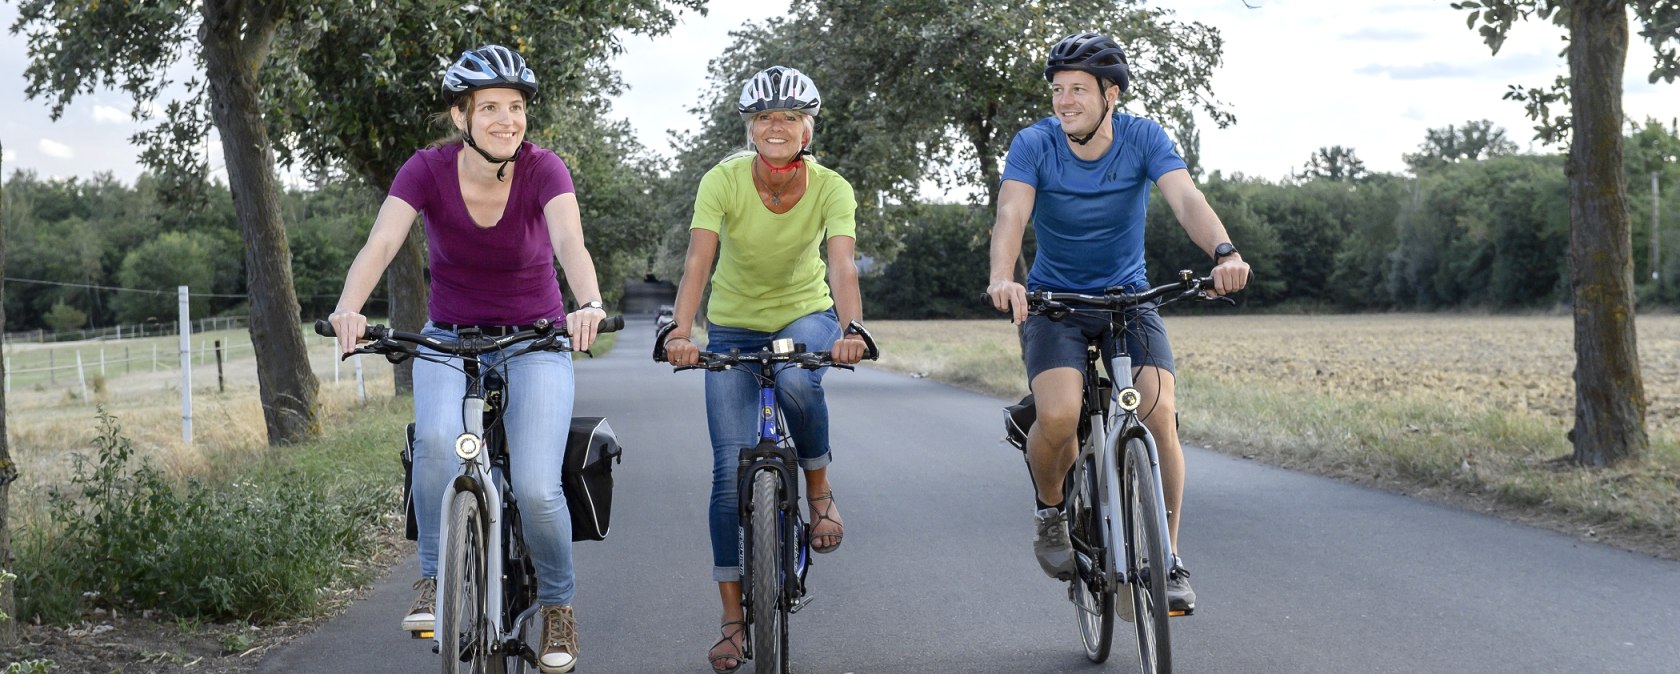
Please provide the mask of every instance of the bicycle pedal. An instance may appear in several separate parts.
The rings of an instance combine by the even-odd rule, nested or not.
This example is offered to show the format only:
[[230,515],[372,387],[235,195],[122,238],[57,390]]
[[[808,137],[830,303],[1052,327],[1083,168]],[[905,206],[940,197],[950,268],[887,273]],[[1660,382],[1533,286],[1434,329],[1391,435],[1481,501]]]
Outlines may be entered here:
[[411,638],[416,640],[423,639],[429,640],[434,638],[434,632],[430,630],[416,630],[410,632]]
[[1194,608],[1189,610],[1171,610],[1168,612],[1168,616],[1174,618],[1194,615]]
[[789,610],[790,615],[798,612],[814,600],[814,597],[807,595],[797,600],[796,600]]

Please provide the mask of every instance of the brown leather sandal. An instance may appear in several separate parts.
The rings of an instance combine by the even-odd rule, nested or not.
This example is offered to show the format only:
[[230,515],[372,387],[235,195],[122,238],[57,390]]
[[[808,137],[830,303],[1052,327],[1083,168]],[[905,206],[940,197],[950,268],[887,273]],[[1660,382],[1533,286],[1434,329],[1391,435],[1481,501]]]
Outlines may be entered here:
[[[812,541],[812,549],[818,553],[829,553],[837,549],[843,541],[844,530],[843,525],[840,521],[829,516],[832,509],[836,504],[831,490],[826,495],[808,497],[807,500],[811,507],[812,513],[812,518],[809,535]],[[841,527],[839,531],[820,534],[816,532],[816,527],[826,521]],[[834,539],[834,544],[827,546],[816,546],[815,541],[819,539]],[[829,506],[819,511],[816,504],[821,501],[829,501]]]
[[[713,644],[709,652],[728,642],[734,649],[734,654],[709,655],[709,659],[712,669],[716,674],[731,674],[739,669],[746,660],[741,642],[736,640],[739,637],[744,637],[745,621],[730,621],[723,623],[720,627],[722,634],[721,638]],[[723,661],[734,661],[735,665],[726,667],[722,666]],[[732,626],[737,626],[733,633],[728,629]]]

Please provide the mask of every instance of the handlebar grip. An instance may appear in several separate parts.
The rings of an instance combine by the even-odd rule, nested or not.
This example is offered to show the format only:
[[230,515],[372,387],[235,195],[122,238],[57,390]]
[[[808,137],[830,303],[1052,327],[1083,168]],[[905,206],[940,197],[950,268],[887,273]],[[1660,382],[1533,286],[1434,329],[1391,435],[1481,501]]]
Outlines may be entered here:
[[621,330],[624,326],[624,320],[622,315],[613,315],[604,320],[598,327],[598,332],[604,333],[607,332],[615,332]]
[[337,336],[331,323],[323,319],[318,319],[314,325],[315,332],[320,336],[329,337]]
[[672,321],[660,327],[656,332],[653,348],[652,359],[656,362],[666,362],[666,354],[664,346],[664,341],[669,333],[676,329],[676,322]]
[[857,334],[865,341],[866,348],[865,360],[877,360],[879,355],[879,351],[875,341],[872,336],[859,321],[851,321],[843,332],[843,334]]

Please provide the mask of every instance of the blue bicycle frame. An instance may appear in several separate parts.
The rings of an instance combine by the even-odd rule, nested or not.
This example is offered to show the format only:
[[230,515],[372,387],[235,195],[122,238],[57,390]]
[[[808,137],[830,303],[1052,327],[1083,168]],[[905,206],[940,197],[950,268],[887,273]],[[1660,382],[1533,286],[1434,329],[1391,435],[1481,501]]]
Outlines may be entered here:
[[[749,495],[753,478],[760,470],[772,470],[778,472],[783,488],[777,515],[785,549],[780,558],[788,563],[778,571],[782,577],[783,596],[769,600],[787,603],[790,612],[797,611],[802,605],[805,575],[810,562],[810,547],[805,535],[805,525],[798,509],[800,481],[794,469],[798,464],[792,448],[784,444],[774,384],[774,372],[769,372],[761,382],[759,394],[759,440],[756,446],[741,449],[737,474],[738,504],[740,519],[738,530],[738,549],[743,581],[754,571],[749,569],[752,551],[751,537],[748,533],[752,515]],[[744,596],[743,604],[749,607],[754,598]],[[743,582],[743,596],[747,593],[747,583]]]

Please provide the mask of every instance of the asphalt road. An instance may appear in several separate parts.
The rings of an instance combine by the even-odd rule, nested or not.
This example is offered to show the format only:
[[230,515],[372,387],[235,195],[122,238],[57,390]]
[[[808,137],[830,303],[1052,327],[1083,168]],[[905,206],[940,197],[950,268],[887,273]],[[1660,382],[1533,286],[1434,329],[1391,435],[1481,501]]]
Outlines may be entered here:
[[[1190,448],[1187,504],[1181,546],[1199,596],[1198,614],[1171,623],[1178,672],[1514,672],[1680,672],[1680,565],[1472,513]],[[815,601],[791,620],[794,671],[802,673],[1039,672],[1136,672],[1127,624],[1118,624],[1114,657],[1099,667],[1084,659],[1064,585],[1044,577],[1031,556],[1031,491],[1019,453],[1001,441],[1001,401],[922,379],[865,369],[827,375],[835,457],[831,472],[848,533],[840,551],[817,557],[810,582]],[[705,528],[709,459],[700,374],[651,363],[652,320],[634,318],[611,356],[578,362],[578,414],[607,415],[624,445],[609,540],[576,545],[582,673],[708,673],[705,651],[716,638],[719,611]],[[380,580],[368,597],[317,631],[267,655],[256,672],[433,672],[440,666],[428,646],[397,629],[417,566],[411,559]]]

